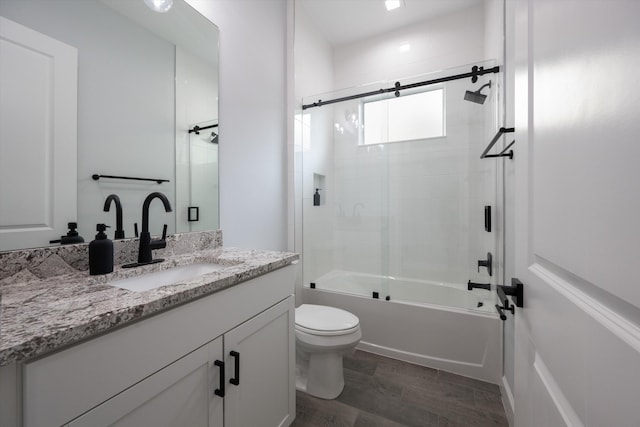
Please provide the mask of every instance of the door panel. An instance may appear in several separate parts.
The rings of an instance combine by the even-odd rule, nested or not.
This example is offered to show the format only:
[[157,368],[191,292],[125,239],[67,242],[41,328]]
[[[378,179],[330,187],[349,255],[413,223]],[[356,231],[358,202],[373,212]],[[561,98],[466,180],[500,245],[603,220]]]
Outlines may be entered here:
[[76,221],[77,204],[77,49],[0,16],[0,201],[0,250],[23,248],[47,245],[51,239],[57,238],[66,233],[68,221]]
[[73,421],[68,425],[75,427],[105,425],[122,427],[151,426],[159,427],[164,426],[223,427],[223,399],[214,395],[214,390],[220,382],[218,369],[213,362],[222,358],[223,338],[218,338],[184,357],[131,387]]
[[516,311],[515,328],[516,348],[515,415],[517,426],[639,426],[640,422],[637,400],[640,390],[640,290],[635,274],[640,245],[640,201],[639,197],[640,169],[634,165],[640,157],[640,145],[636,142],[640,129],[637,113],[640,103],[640,87],[625,83],[631,81],[630,71],[640,66],[640,30],[635,17],[640,16],[640,3],[633,1],[581,1],[519,0],[516,7],[515,122],[518,149],[516,153],[516,274],[525,284],[525,308]]
[[640,250],[640,227],[634,226],[640,216],[640,201],[630,184],[640,182],[640,170],[630,158],[639,159],[640,153],[637,137],[640,127],[637,118],[640,91],[631,83],[637,79],[635,71],[640,67],[639,27],[640,4],[636,1],[553,1],[534,1],[532,13],[533,108],[532,127],[534,138],[532,146],[533,246],[534,253],[585,281],[640,307],[640,286],[629,286],[636,278],[635,268]]
[[295,359],[295,339],[293,331],[294,323],[294,298],[291,296],[257,316],[240,325],[224,335],[227,372],[227,379],[235,378],[234,358],[229,356],[231,351],[239,352],[240,381],[238,385],[227,384],[227,394],[225,398],[225,426],[229,427],[289,425],[295,416]]

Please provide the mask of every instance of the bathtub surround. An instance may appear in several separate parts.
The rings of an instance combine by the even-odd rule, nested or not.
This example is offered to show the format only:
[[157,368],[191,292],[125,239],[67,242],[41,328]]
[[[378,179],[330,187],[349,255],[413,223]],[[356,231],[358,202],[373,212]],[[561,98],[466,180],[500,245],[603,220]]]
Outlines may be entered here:
[[[370,296],[360,296],[320,289],[318,282],[316,289],[304,288],[302,296],[305,303],[326,305],[344,309],[360,318],[362,340],[357,348],[412,363],[499,384],[502,374],[502,323],[494,309],[495,299],[493,294],[481,289],[471,292],[460,289],[450,289],[467,297],[474,306],[483,301],[483,306],[474,308],[453,307],[449,305],[437,305],[437,297],[429,296],[423,283],[416,286],[418,292],[425,293],[424,302],[418,302],[415,294],[403,300],[385,300],[382,293],[380,299],[374,299]],[[399,287],[406,293],[407,283],[400,283]],[[477,297],[485,293],[485,297]]]

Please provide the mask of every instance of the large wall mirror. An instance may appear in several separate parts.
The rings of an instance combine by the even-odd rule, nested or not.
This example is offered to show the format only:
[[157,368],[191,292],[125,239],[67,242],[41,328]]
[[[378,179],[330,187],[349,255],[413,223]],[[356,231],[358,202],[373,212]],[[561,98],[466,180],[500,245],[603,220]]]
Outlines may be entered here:
[[[67,222],[78,222],[78,233],[88,242],[92,240],[98,223],[110,225],[108,236],[113,239],[116,222],[116,205],[112,202],[109,213],[104,211],[106,198],[112,194],[117,195],[121,204],[125,237],[134,237],[134,222],[140,227],[143,201],[151,192],[162,192],[170,200],[173,210],[168,214],[157,200],[151,203],[149,226],[152,235],[161,234],[165,223],[169,233],[215,229],[219,227],[218,190],[218,28],[182,0],[174,0],[172,9],[165,13],[154,12],[141,0],[0,0],[0,250],[43,246],[67,233]],[[145,178],[149,181],[105,177]]]

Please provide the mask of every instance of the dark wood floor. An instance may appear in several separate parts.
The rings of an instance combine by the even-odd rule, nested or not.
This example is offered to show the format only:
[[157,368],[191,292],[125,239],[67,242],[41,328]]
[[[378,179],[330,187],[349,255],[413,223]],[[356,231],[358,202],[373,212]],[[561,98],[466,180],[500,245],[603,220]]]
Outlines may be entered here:
[[341,395],[335,400],[318,399],[301,392],[297,392],[297,412],[292,427],[342,426],[347,427],[444,426],[469,427],[500,426],[509,427],[502,404],[499,389],[496,385],[449,373],[406,363],[357,350],[353,355],[344,357],[345,387]]

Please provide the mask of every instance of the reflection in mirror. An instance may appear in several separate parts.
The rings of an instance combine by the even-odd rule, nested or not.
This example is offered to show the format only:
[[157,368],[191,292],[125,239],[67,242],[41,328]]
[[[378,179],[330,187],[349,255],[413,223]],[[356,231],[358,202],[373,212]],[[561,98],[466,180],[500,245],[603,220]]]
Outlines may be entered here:
[[[150,193],[158,191],[166,195],[175,209],[167,214],[159,203],[152,203],[150,209],[150,233],[157,235],[167,223],[169,233],[218,228],[217,137],[212,143],[210,131],[201,132],[196,139],[188,131],[196,125],[218,124],[218,29],[182,0],[176,0],[168,13],[156,13],[146,7],[143,0],[0,0],[0,15],[17,28],[15,37],[38,38],[39,45],[60,44],[64,58],[75,51],[77,64],[70,62],[68,68],[77,72],[55,90],[50,83],[54,62],[41,47],[18,50],[24,43],[6,38],[4,32],[8,27],[3,20],[0,48],[0,83],[3,94],[0,106],[0,162],[0,200],[0,250],[43,246],[67,233],[67,222],[78,222],[78,233],[87,241],[93,240],[97,223],[109,224],[108,236],[113,239],[116,228],[116,208],[104,213],[105,200],[113,193],[121,200],[124,235],[134,237],[134,223],[141,223],[142,201]],[[119,179],[91,179],[94,174],[154,179],[150,181]],[[189,221],[190,206],[199,210],[199,221]],[[8,87],[29,87],[34,81],[39,89],[6,91]],[[67,184],[57,188],[61,171],[67,176]],[[51,122],[53,118],[64,117],[63,112],[70,113],[63,124]],[[70,153],[60,157],[59,153],[65,149]]]

